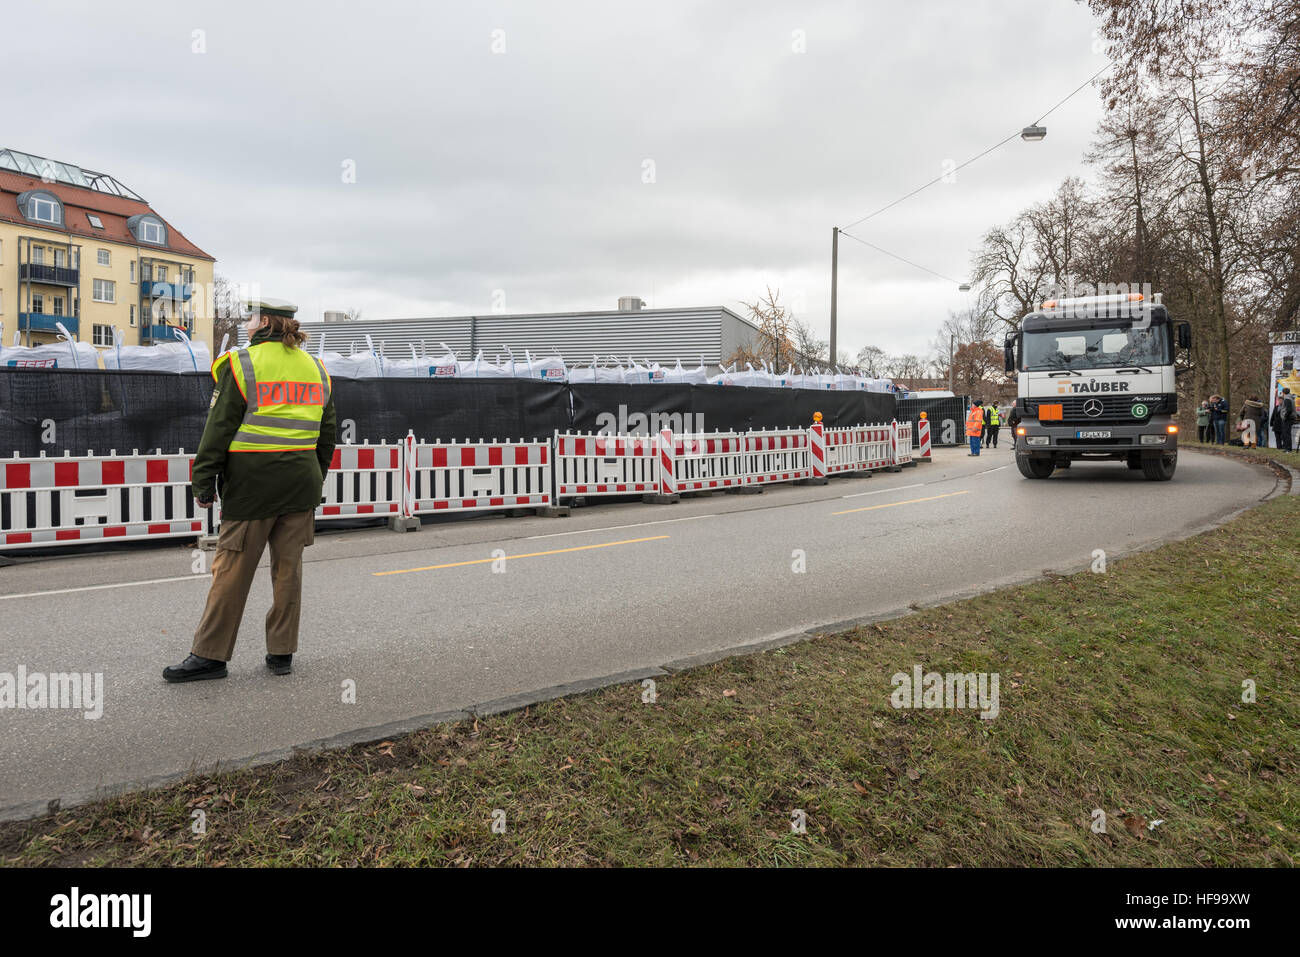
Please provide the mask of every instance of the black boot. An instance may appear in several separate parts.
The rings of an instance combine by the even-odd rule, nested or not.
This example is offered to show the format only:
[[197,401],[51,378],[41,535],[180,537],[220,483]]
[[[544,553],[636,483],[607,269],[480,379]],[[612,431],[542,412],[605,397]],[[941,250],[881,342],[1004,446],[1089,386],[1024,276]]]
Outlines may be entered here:
[[227,677],[227,668],[225,662],[191,654],[178,665],[166,667],[162,675],[167,682],[182,682],[223,678]]
[[268,668],[273,674],[280,675],[286,675],[291,673],[291,668],[292,654],[275,655],[267,653],[265,661]]

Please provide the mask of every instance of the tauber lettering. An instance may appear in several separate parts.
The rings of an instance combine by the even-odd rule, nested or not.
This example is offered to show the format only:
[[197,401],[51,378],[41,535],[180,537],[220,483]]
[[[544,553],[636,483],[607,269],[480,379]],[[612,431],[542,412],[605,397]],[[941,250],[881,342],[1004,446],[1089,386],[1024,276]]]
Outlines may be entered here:
[[324,405],[323,388],[321,383],[278,381],[278,382],[257,382],[257,401],[259,406],[290,404],[299,405]]
[[1076,382],[1070,382],[1071,391],[1075,393],[1116,392],[1129,392],[1130,383],[1126,381],[1104,381],[1090,380],[1086,383]]

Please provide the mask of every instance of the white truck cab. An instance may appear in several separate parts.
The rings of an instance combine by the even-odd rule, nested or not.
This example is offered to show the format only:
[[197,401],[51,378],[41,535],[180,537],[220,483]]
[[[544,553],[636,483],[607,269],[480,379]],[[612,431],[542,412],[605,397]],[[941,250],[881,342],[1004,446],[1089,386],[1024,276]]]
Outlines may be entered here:
[[1025,478],[1042,479],[1078,460],[1120,460],[1152,481],[1171,480],[1177,460],[1175,349],[1190,349],[1190,323],[1172,323],[1158,293],[1150,303],[1140,293],[1050,300],[1024,317],[1018,331],[1005,337],[1006,372],[1017,372],[1019,421],[1015,437],[1016,463]]

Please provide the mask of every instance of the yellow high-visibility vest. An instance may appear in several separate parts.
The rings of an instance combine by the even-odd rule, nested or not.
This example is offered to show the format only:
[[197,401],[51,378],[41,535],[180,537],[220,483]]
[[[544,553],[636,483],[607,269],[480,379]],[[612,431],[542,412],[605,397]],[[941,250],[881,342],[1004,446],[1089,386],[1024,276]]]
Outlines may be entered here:
[[1000,425],[1001,423],[1000,414],[996,407],[990,407],[990,425]]
[[230,362],[232,375],[246,402],[247,408],[243,421],[229,447],[230,452],[263,452],[315,450],[320,432],[320,425],[331,390],[331,379],[320,360],[297,348],[288,347],[279,341],[265,341],[221,355],[213,365],[212,372],[215,380],[223,362]]

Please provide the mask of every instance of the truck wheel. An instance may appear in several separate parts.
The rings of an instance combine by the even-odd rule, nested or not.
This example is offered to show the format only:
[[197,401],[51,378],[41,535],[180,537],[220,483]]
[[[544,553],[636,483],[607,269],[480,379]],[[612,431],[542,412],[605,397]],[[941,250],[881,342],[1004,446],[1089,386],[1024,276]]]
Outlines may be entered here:
[[1177,458],[1176,453],[1171,455],[1162,454],[1142,457],[1142,468],[1145,479],[1153,481],[1169,481],[1173,476],[1175,471]]
[[1024,477],[1032,479],[1045,479],[1051,476],[1054,466],[1051,459],[1038,457],[1017,455],[1017,466]]

